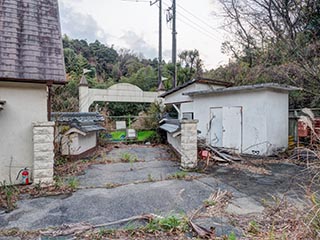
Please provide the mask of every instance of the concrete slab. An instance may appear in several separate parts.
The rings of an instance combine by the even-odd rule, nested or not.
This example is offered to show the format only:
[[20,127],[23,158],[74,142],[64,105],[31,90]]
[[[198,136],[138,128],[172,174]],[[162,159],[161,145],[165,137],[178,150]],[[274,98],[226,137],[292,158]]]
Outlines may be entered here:
[[262,213],[264,209],[264,207],[258,202],[249,197],[243,197],[241,198],[237,198],[233,199],[226,209],[226,212],[233,214],[244,215],[255,213]]
[[111,184],[126,184],[144,181],[155,181],[164,180],[173,174],[179,171],[179,167],[176,162],[168,161],[154,161],[152,162],[141,162],[129,164],[130,163],[119,163],[104,165],[96,165],[90,166],[90,168],[86,170],[85,175],[77,177],[79,181],[81,187],[105,187]]
[[123,155],[129,153],[131,156],[136,157],[137,160],[145,161],[146,162],[159,160],[163,161],[164,160],[175,160],[176,158],[175,154],[172,151],[169,147],[165,146],[155,147],[144,145],[131,145],[127,146],[125,145],[118,148],[113,148],[111,151],[107,153],[107,159],[116,162],[120,160]]
[[11,228],[16,227],[22,230],[41,229],[53,226],[59,226],[66,223],[88,222],[92,224],[99,224],[106,223],[133,216],[148,213],[152,213],[164,215],[174,213],[189,212],[199,207],[202,203],[213,191],[211,187],[200,184],[196,181],[171,180],[151,183],[137,184],[132,184],[112,189],[90,189],[80,190],[68,197],[46,197],[19,201],[17,209],[10,213],[0,216],[0,228]]
[[[168,147],[163,146],[153,147],[134,145],[121,148],[114,148],[111,152],[107,153],[106,158],[114,161],[115,163],[103,165],[94,165],[87,169],[84,175],[78,177],[82,189],[71,195],[33,199],[25,199],[18,202],[18,208],[10,213],[0,213],[0,228],[6,229],[16,227],[22,230],[39,229],[71,223],[88,222],[92,224],[102,224],[137,215],[152,213],[163,215],[174,213],[189,212],[199,208],[208,197],[219,189],[223,191],[228,191],[232,193],[231,203],[227,207],[227,212],[234,214],[244,215],[254,213],[260,213],[264,210],[261,201],[267,199],[272,199],[272,196],[287,197],[291,200],[303,204],[304,200],[304,191],[296,186],[305,180],[302,173],[305,169],[289,164],[269,164],[264,166],[273,173],[269,176],[254,174],[244,170],[237,170],[227,167],[215,167],[206,174],[188,173],[200,177],[192,181],[178,180],[165,180],[169,176],[179,171],[179,161],[172,161],[175,157]],[[220,219],[218,215],[199,221],[204,226],[215,227],[217,236],[234,232],[238,235],[240,232],[229,224],[226,218]],[[144,162],[126,163],[120,162],[122,156],[127,153]],[[121,186],[110,189],[106,188],[112,184]]]
[[285,196],[288,201],[297,202],[305,202],[305,189],[303,189],[303,185],[309,183],[308,179],[310,178],[304,168],[293,164],[283,163],[277,163],[275,164],[264,164],[263,167],[271,172],[271,175],[254,174],[248,171],[235,169],[227,167],[224,167],[222,171],[220,167],[215,167],[210,170],[210,178],[216,179],[233,188],[245,195],[248,196],[258,202],[265,201],[273,201],[273,197]]

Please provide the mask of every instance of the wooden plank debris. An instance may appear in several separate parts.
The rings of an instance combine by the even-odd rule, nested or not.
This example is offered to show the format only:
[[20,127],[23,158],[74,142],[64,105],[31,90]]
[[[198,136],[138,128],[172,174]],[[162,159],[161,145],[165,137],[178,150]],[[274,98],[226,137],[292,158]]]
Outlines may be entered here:
[[227,149],[214,147],[210,145],[205,143],[205,141],[201,140],[199,140],[198,143],[198,149],[201,151],[205,150],[209,152],[209,154],[207,158],[207,166],[210,160],[217,162],[224,163],[233,163],[238,162],[243,160],[241,158],[239,154],[239,156],[235,156],[236,154]]

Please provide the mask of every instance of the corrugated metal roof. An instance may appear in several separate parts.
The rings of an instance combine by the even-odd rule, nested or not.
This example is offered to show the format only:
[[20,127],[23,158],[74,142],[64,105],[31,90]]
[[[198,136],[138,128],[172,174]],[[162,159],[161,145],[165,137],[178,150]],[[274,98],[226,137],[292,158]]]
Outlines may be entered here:
[[56,82],[62,82],[66,80],[63,52],[61,32],[59,16],[58,0],[0,0],[0,81],[3,80],[39,82],[53,81]]
[[235,92],[244,91],[261,90],[265,89],[269,89],[281,91],[289,91],[302,90],[301,88],[293,87],[295,86],[276,84],[278,83],[264,83],[262,84],[248,85],[231,87],[225,88],[214,89],[198,91],[188,92],[182,94],[184,95],[195,96],[211,94],[219,94]]
[[199,83],[215,85],[223,86],[228,87],[233,86],[233,83],[229,82],[226,82],[218,80],[211,79],[205,78],[196,78],[174,88],[160,95],[159,97],[165,97],[190,85],[194,83]]
[[181,126],[172,124],[166,123],[162,125],[161,124],[160,129],[162,129],[170,133],[173,133],[179,130],[181,128],[179,127]]

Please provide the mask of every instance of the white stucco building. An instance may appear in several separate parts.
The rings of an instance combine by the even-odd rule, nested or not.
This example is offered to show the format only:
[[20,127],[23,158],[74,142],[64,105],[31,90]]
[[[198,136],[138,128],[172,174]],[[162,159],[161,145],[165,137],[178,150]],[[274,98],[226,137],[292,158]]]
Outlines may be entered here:
[[221,84],[219,85],[214,81],[210,84],[204,84],[200,85],[195,79],[184,86],[179,87],[168,92],[162,95],[165,104],[173,104],[178,111],[180,119],[197,119],[200,132],[199,136],[205,139],[208,144],[217,147],[222,147],[231,149],[241,153],[260,155],[271,155],[276,152],[286,149],[288,145],[288,92],[292,90],[298,90],[298,88],[271,83],[233,87]]
[[53,123],[48,122],[48,118],[51,107],[50,98],[50,89],[53,84],[62,84],[65,80],[65,74],[58,6],[58,0],[47,1],[25,0],[18,1],[14,0],[9,0],[0,2],[0,27],[1,31],[0,42],[0,141],[0,182],[13,183],[19,183],[19,177],[16,181],[17,174],[20,170],[26,168],[30,171],[29,181],[35,180],[52,181],[53,169]]

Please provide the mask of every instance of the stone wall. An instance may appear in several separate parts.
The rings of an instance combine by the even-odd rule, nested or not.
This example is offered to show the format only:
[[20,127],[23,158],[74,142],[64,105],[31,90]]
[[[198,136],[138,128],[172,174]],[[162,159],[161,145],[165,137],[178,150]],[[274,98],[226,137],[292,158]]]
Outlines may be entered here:
[[53,176],[54,154],[54,122],[44,122],[42,123],[33,123],[33,140],[34,152],[33,175],[33,183],[37,184],[38,183],[50,184],[53,183]]

